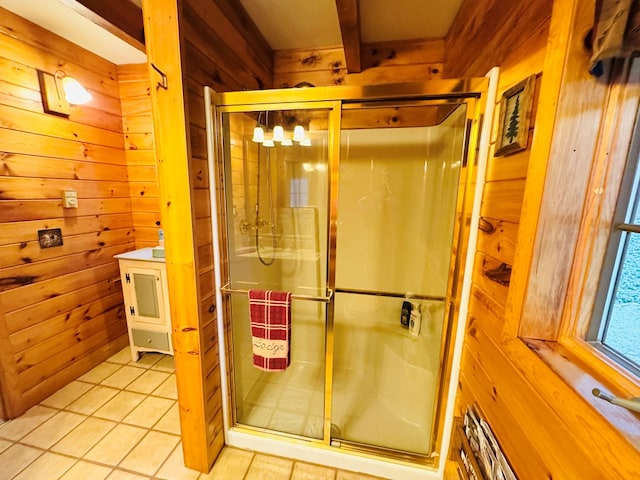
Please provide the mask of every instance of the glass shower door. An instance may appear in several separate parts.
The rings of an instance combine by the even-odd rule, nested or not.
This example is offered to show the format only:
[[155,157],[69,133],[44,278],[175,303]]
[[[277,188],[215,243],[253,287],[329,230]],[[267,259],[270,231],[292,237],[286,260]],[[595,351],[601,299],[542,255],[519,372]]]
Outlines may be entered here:
[[[228,111],[222,114],[226,197],[229,295],[227,305],[230,310],[233,368],[234,419],[236,424],[318,439],[323,438],[324,432],[326,302],[321,301],[327,293],[328,183],[329,136],[327,129],[330,109],[309,110]],[[253,364],[251,331],[247,293],[251,289],[292,292],[290,365],[283,372],[269,372],[258,369]],[[282,140],[273,135],[277,125],[283,128]]]
[[[332,407],[332,435],[334,443],[345,442],[422,455],[429,455],[438,387],[440,360],[446,300],[449,286],[458,189],[462,166],[466,116],[465,105],[449,105],[382,108],[360,108],[343,111],[341,137],[340,176],[336,257]],[[394,123],[380,120],[395,117],[397,126],[379,128],[375,125]]]

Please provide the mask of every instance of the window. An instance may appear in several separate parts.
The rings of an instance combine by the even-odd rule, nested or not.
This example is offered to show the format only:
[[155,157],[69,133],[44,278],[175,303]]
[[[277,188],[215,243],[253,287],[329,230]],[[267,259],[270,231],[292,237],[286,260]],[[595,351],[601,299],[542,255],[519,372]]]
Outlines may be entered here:
[[617,206],[613,225],[608,244],[606,257],[600,280],[599,291],[592,321],[587,338],[592,344],[622,366],[636,374],[640,373],[640,202],[638,198],[638,191],[640,179],[640,171],[638,157],[627,166]]

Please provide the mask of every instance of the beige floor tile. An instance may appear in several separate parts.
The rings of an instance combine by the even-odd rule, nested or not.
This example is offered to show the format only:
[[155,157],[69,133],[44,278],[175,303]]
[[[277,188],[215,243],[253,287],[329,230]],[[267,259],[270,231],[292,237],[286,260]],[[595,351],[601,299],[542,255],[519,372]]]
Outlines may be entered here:
[[336,471],[330,468],[304,463],[297,462],[294,466],[291,480],[334,480],[336,475]]
[[49,452],[46,452],[32,463],[18,475],[13,480],[46,480],[57,479],[70,469],[76,461],[75,459]]
[[177,387],[175,375],[172,375],[164,381],[159,387],[152,392],[152,395],[168,398],[172,399],[177,400],[178,397],[177,392]]
[[86,454],[84,456],[85,459],[101,463],[108,465],[117,466],[120,462],[145,435],[146,430],[137,427],[126,425],[118,425],[112,430]]
[[171,376],[171,373],[151,370],[148,370],[126,387],[126,390],[129,391],[146,394],[150,394]]
[[66,409],[70,411],[87,415],[91,415],[92,414],[117,394],[118,390],[99,385],[96,385],[89,391],[67,406]]
[[51,447],[51,451],[80,458],[87,452],[111,430],[116,426],[115,422],[89,417],[61,440]]
[[143,369],[127,365],[122,367],[110,376],[100,382],[103,385],[115,388],[123,389],[146,371]]
[[120,470],[116,470],[105,480],[149,480],[149,477],[145,476],[142,476],[128,472]]
[[81,460],[72,466],[59,480],[103,480],[112,472],[111,468],[106,467],[87,462]]
[[54,408],[62,409],[77,399],[91,389],[92,385],[88,383],[76,381],[73,381],[40,403],[40,405],[48,406]]
[[243,480],[254,456],[253,452],[225,446],[208,475],[202,475],[200,480],[216,480],[220,479],[229,480]]
[[151,431],[146,435],[124,459],[118,467],[146,475],[153,475],[167,459],[180,440],[177,436]]
[[181,433],[179,414],[179,406],[177,401],[167,412],[153,427],[154,430],[180,435]]
[[182,445],[183,444],[179,443],[167,460],[162,466],[158,473],[154,477],[165,480],[197,480],[200,475],[200,472],[188,468],[184,466],[184,461]]
[[144,400],[128,415],[121,422],[142,427],[150,428],[158,422],[168,411],[174,404],[174,400],[150,396]]
[[0,453],[2,452],[14,444],[12,441],[11,441],[0,439]]
[[0,426],[0,437],[11,440],[17,441],[39,426],[59,411],[57,410],[37,405],[30,409],[19,418],[6,422]]
[[0,456],[0,479],[10,479],[20,472],[45,452],[41,450],[22,445],[16,444],[3,452]]
[[121,368],[122,368],[122,365],[113,363],[103,362],[85,374],[78,378],[78,380],[90,383],[97,384],[101,382]]
[[158,370],[170,372],[175,372],[175,368],[174,357],[169,355],[164,355],[162,359],[161,359],[151,367],[155,370]]
[[245,478],[247,480],[279,480],[288,479],[291,473],[293,465],[293,461],[292,460],[260,454],[256,454]]
[[147,396],[137,393],[124,391],[120,391],[114,397],[93,413],[93,416],[107,419],[115,421],[120,421],[135,409]]
[[25,444],[47,449],[56,443],[88,417],[71,412],[61,411],[45,422],[22,439],[21,442]]
[[136,362],[132,362],[131,365],[146,368],[152,367],[166,355],[158,353],[152,352],[142,352],[139,358]]
[[108,362],[120,364],[127,364],[132,361],[131,348],[128,346],[123,349],[106,360]]

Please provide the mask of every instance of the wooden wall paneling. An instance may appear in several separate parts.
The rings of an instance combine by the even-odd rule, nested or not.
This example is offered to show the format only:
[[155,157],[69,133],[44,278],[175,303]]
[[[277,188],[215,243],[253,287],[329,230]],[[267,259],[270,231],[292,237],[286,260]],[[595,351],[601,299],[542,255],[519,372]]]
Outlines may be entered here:
[[441,78],[444,58],[444,42],[440,40],[427,41],[389,42],[377,44],[363,44],[362,57],[363,71],[358,74],[351,74],[347,72],[344,53],[341,47],[276,51],[274,58],[274,87],[279,88],[292,87],[301,82],[308,82],[316,86],[341,85],[359,85],[429,80]]
[[[207,2],[185,2],[184,9],[185,27],[193,29],[192,33],[186,31],[185,36],[191,41],[196,49],[208,56],[219,68],[240,83],[242,89],[261,89],[270,87],[272,79],[272,68],[269,61],[267,67],[253,55],[253,49],[225,16],[221,15],[216,2],[211,0]],[[210,47],[215,44],[215,48]]]
[[[130,188],[132,222],[135,233],[135,245],[137,249],[158,245],[158,229],[162,227],[160,212],[160,203],[158,187],[158,178],[153,135],[153,125],[149,75],[146,64],[118,65],[118,78],[121,95],[122,113],[122,128],[127,138],[125,158],[128,180]],[[133,136],[145,138],[145,142],[135,144],[131,142]],[[144,199],[144,202],[138,202],[137,199]]]
[[53,137],[116,148],[122,150],[123,146],[123,138],[121,132],[114,132],[79,123],[71,122],[67,119],[53,115],[43,114],[6,106],[0,104],[0,126],[12,130],[27,131],[45,136]]
[[320,71],[281,73],[274,74],[274,88],[289,88],[301,83],[310,83],[315,86],[348,85],[366,85],[405,82],[417,82],[440,79],[443,64],[434,63],[432,64],[410,65],[401,65],[387,68],[381,67],[364,70],[360,73],[350,73],[344,68]]
[[525,184],[525,180],[505,180],[507,181],[489,182],[485,184],[482,206],[481,207],[481,216],[488,218],[498,219],[518,223],[521,215],[522,206]]
[[[126,325],[118,304],[121,300],[118,270],[113,255],[133,248],[133,233],[116,66],[5,10],[0,8],[0,180],[2,187],[0,197],[0,305],[0,339],[3,343],[2,370],[7,378],[2,378],[3,397],[6,415],[15,417],[119,350],[127,344]],[[88,106],[73,106],[68,119],[43,113],[37,70],[53,73],[60,68],[77,79],[92,92],[94,99]],[[37,230],[60,227],[63,235],[63,246],[40,249]],[[65,188],[78,192],[79,204],[77,209],[62,209],[61,192]]]
[[[0,104],[38,113],[44,113],[36,69],[13,60],[5,58],[0,55],[0,69],[3,73],[3,77],[0,81]],[[117,108],[117,100],[98,93],[94,97],[90,105],[79,106],[71,105],[71,116],[78,124],[89,125],[111,131],[121,132],[122,126],[121,117]]]
[[261,64],[262,70],[266,70],[270,76],[273,70],[273,52],[263,35],[244,9],[241,4],[233,0],[215,0],[216,8],[220,10],[216,13],[218,15],[222,14],[239,34],[244,43],[237,44],[232,42],[238,48],[237,52],[239,56],[243,58],[245,49],[251,49],[250,54],[257,63]]
[[13,347],[9,338],[9,334],[5,320],[3,303],[0,298],[0,402],[2,405],[2,419],[7,419],[14,418],[22,414],[28,408],[25,403],[22,389],[18,379],[18,373],[14,355]]
[[477,251],[488,255],[502,262],[512,265],[517,240],[518,224],[511,222],[489,218],[482,217],[478,234]]
[[95,144],[81,143],[63,138],[47,137],[25,131],[12,130],[0,127],[0,143],[4,152],[30,155],[56,157],[91,162],[124,165],[124,150]]
[[[84,287],[74,289],[54,297],[39,301],[31,305],[25,305],[12,311],[5,312],[5,320],[8,332],[15,332],[40,323],[48,316],[54,317],[63,314],[67,314],[79,305],[83,305],[117,292],[121,287],[120,283],[114,278],[97,282]],[[18,289],[14,289],[19,296],[22,293]]]
[[44,260],[33,263],[26,263],[16,266],[0,269],[0,291],[10,290],[17,287],[58,277],[65,274],[75,272],[83,268],[90,268],[114,261],[113,256],[132,249],[133,244],[126,243],[119,245],[95,248],[82,252]]
[[0,223],[35,220],[53,218],[66,218],[75,221],[84,217],[95,215],[117,214],[125,212],[130,212],[131,206],[131,200],[127,198],[110,198],[106,199],[87,199],[80,202],[79,207],[73,212],[65,211],[61,217],[62,203],[60,199],[53,200],[49,199],[41,200],[0,200]]
[[74,356],[65,355],[66,358],[55,359],[55,364],[59,365],[59,369],[51,372],[48,376],[36,379],[33,387],[24,392],[24,402],[30,405],[35,404],[59,390],[62,386],[68,384],[82,374],[86,372],[129,345],[125,326],[125,333],[105,344],[103,334],[93,336],[85,342],[85,349],[76,346],[73,350]]
[[[120,181],[108,183],[103,181],[92,181],[61,179],[48,179],[17,177],[5,176],[3,180],[3,188],[0,194],[0,200],[23,200],[45,198],[54,199],[61,198],[61,191],[67,189],[71,189],[76,191],[78,195],[78,202],[90,198],[115,198],[128,196],[130,185],[125,181]],[[52,160],[46,159],[47,163]]]
[[[26,302],[31,301],[33,305],[46,300],[57,301],[57,297],[81,288],[90,288],[94,286],[89,282],[93,280],[97,283],[104,281],[115,282],[119,280],[117,263],[108,263],[95,268],[90,271],[83,270],[49,280],[28,285],[0,293],[0,299],[5,307],[5,313],[11,312],[30,305]],[[71,306],[79,297],[75,297],[70,303]],[[8,323],[10,331],[15,331],[11,326],[9,321]]]
[[127,169],[124,165],[120,165],[84,162],[80,162],[58,158],[51,158],[34,155],[27,155],[4,152],[0,152],[0,175],[15,177],[30,177],[75,180],[122,181],[127,175]]
[[[50,259],[54,259],[62,255],[72,255],[102,248],[126,244],[132,241],[133,230],[129,228],[98,232],[69,236],[65,236],[63,245],[55,248],[42,249],[37,240],[5,245],[0,245],[0,273],[6,267],[14,267]],[[63,235],[68,234],[64,230]]]
[[32,346],[46,341],[52,336],[52,332],[61,332],[68,328],[76,329],[86,320],[90,320],[101,316],[108,313],[122,308],[123,304],[122,294],[119,291],[98,299],[85,305],[79,306],[67,313],[52,317],[43,322],[15,332],[10,334],[11,343],[17,353],[21,352]]
[[119,213],[107,215],[95,215],[82,220],[82,222],[65,222],[64,218],[49,218],[45,220],[36,220],[6,223],[0,223],[0,245],[15,243],[28,242],[34,240],[33,232],[41,229],[54,228],[60,228],[64,227],[66,235],[78,235],[90,233],[94,233],[97,235],[101,232],[126,228],[131,227],[131,217],[129,213]]
[[[532,2],[521,2],[517,0],[465,0],[447,34],[446,45],[447,58],[444,73],[447,78],[482,76],[493,66],[500,65],[515,51],[520,51],[524,45],[530,41],[533,33],[537,31],[542,24],[548,24],[552,8],[552,0],[543,0]],[[482,55],[477,55],[479,47],[483,49]]]

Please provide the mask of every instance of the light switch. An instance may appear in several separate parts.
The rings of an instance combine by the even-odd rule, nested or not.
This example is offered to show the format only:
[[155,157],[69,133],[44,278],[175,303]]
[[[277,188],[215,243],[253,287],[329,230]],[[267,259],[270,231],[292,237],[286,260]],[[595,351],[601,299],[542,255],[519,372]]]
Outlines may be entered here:
[[78,203],[77,192],[72,190],[62,190],[62,200],[64,208],[78,208]]

